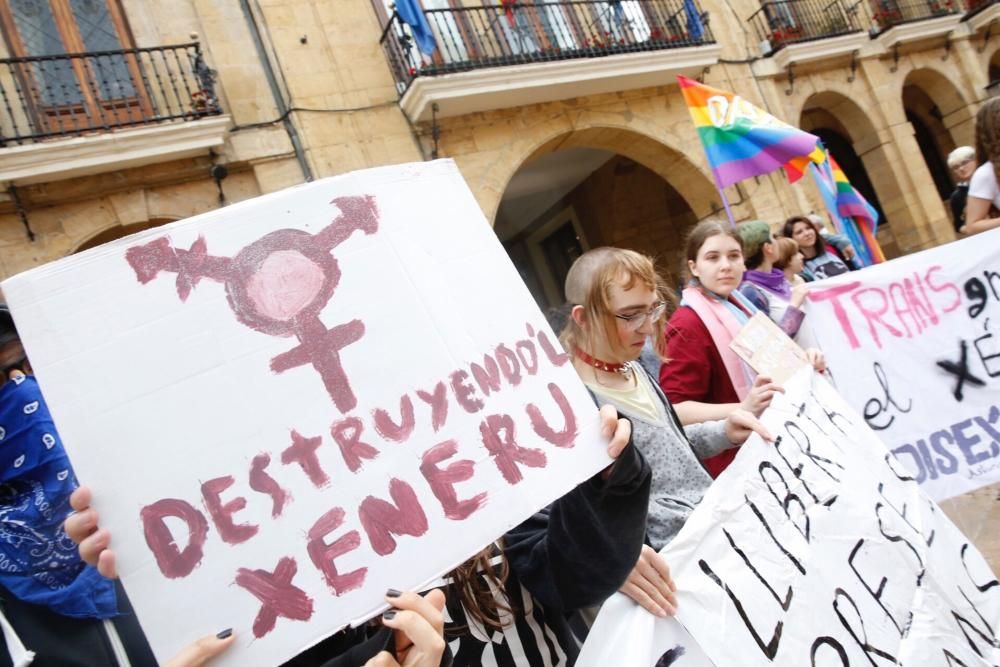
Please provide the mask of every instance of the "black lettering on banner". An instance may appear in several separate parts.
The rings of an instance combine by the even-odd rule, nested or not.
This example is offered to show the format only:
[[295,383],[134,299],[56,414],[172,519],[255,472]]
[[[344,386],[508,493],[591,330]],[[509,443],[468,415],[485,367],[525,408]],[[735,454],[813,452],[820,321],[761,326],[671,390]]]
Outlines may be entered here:
[[890,535],[886,532],[881,511],[885,506],[882,502],[876,503],[875,512],[878,521],[879,531],[883,536],[891,542],[902,542],[907,546],[917,559],[920,570],[920,574],[917,580],[918,587],[926,571],[926,567],[923,559],[918,550],[911,542],[901,535]]
[[806,570],[799,560],[784,547],[775,536],[770,526],[763,515],[754,503],[745,495],[744,497],[747,504],[764,527],[768,535],[779,549],[803,575],[806,574]]
[[[882,398],[874,397],[867,400],[863,409],[863,416],[866,422],[872,429],[877,431],[884,430],[890,427],[896,419],[896,415],[888,415],[891,406],[903,414],[911,412],[913,403],[909,398],[905,407],[899,404],[890,392],[887,378],[883,368],[879,362],[873,362],[873,371],[882,391]],[[888,420],[877,424],[875,419],[885,414]]]
[[848,432],[843,429],[834,419],[839,418],[847,424],[848,428],[853,429],[853,424],[850,420],[840,413],[834,410],[826,408],[814,392],[810,389],[810,403],[820,407],[830,424],[839,430],[843,436],[848,436]]
[[[864,619],[854,601],[848,593],[841,588],[837,588],[834,596],[833,607],[842,625],[865,653],[866,658],[873,665],[879,665],[871,658],[872,654],[885,660],[894,665],[897,664],[896,658],[889,653],[870,644],[864,624]],[[861,637],[855,630],[842,613],[839,604],[841,598],[847,599],[854,611],[860,624]]]
[[1000,585],[1000,581],[994,578],[981,585],[976,583],[969,571],[968,565],[965,558],[966,553],[970,545],[964,542],[960,550],[960,558],[967,575],[970,581],[977,590],[982,593],[990,589]]
[[[775,465],[768,461],[764,461],[760,463],[758,470],[762,480],[764,481],[769,491],[788,518],[808,542],[810,538],[810,520],[806,510],[806,506],[797,494],[793,493],[781,473]],[[775,492],[771,482],[764,473],[766,469],[773,470],[780,480],[785,489],[785,496],[783,500]],[[800,526],[795,520],[789,510],[789,505],[794,502],[798,504],[801,509],[801,515],[805,522],[804,526]]]
[[904,482],[917,482],[916,478],[908,474],[900,462],[892,452],[890,452],[885,455],[884,459],[887,466],[896,478]]
[[[803,464],[799,462],[797,465],[793,465],[784,454],[781,445],[786,439],[779,435],[775,439],[773,446],[777,454],[784,462],[789,470],[793,475],[801,484],[803,488],[812,499],[812,504],[820,504],[820,499],[810,488],[807,482],[802,478]],[[785,422],[786,431],[789,425],[798,426],[793,422]]]
[[[873,590],[861,574],[855,564],[855,560],[865,542],[863,538],[858,541],[848,557],[848,565],[862,585],[880,607],[892,623],[901,637],[904,635],[904,625],[894,617],[887,605],[883,601],[883,596],[888,579],[883,575],[878,584],[877,589]],[[910,621],[908,617],[905,625],[908,626]]]
[[977,644],[969,634],[967,629],[977,635],[990,647],[995,649],[1000,647],[1000,643],[990,626],[989,622],[985,619],[963,590],[959,586],[958,591],[966,601],[985,629],[979,628],[965,617],[958,614],[955,610],[951,610],[951,614],[962,633],[965,637],[969,645],[976,654],[981,657],[986,657]]
[[813,642],[810,653],[811,663],[812,667],[816,667],[816,655],[821,646],[829,646],[836,652],[840,659],[842,667],[850,667],[850,663],[846,651],[839,641],[829,636],[820,636]]
[[[778,650],[783,627],[783,621],[778,620],[771,638],[766,644],[753,625],[740,600],[730,588],[712,569],[704,559],[699,559],[699,566],[704,573],[725,592],[735,606],[737,612],[760,649],[769,660],[773,660]],[[793,591],[790,586],[783,609],[787,610],[792,600]],[[763,581],[756,569],[751,565],[751,570]],[[767,584],[768,589],[774,594],[773,589]]]
[[[791,421],[787,421],[784,426],[789,437],[793,440],[800,450],[815,466],[829,477],[833,481],[839,484],[841,480],[827,468],[824,464],[835,468],[839,468],[840,472],[844,470],[844,466],[837,462],[819,455],[813,452],[811,440],[801,426],[796,423]],[[823,504],[827,506],[831,506],[836,497],[835,495],[832,499],[827,499]],[[797,471],[795,476],[800,477],[800,475]],[[803,447],[803,440],[805,444]]]
[[948,667],[953,667],[957,665],[961,667],[969,667],[965,663],[946,649],[942,649],[944,657],[947,661]]
[[960,402],[964,400],[964,393],[963,388],[966,382],[974,386],[980,387],[985,386],[985,382],[970,372],[968,364],[968,343],[964,340],[959,340],[960,348],[958,361],[952,361],[947,359],[937,361],[936,365],[945,371],[955,376],[956,384],[953,393],[954,398]]
[[[897,515],[901,517],[912,530],[923,538],[929,548],[932,544],[936,535],[936,531],[932,529],[928,537],[924,538],[922,531],[915,526],[907,517],[908,505],[904,502],[902,505],[902,510],[895,506],[886,496],[884,492],[885,488],[884,484],[880,482],[878,488],[878,493],[885,501],[885,505],[889,507],[895,511]],[[876,507],[876,513],[878,511]]]

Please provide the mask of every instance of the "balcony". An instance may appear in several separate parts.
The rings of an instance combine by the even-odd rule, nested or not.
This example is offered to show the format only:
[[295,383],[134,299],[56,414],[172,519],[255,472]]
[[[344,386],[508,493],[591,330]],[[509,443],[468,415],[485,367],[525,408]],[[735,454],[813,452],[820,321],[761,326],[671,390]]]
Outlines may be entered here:
[[779,69],[794,64],[849,54],[869,40],[858,14],[859,4],[854,4],[848,7],[843,0],[777,0],[763,3],[760,9],[749,18],[760,41],[762,54],[774,55]]
[[964,9],[961,0],[870,0],[873,23],[872,33],[887,49],[902,43],[947,36],[961,20]]
[[695,0],[572,0],[553,2],[519,1],[498,5],[431,10],[424,12],[436,41],[436,50],[429,56],[419,52],[409,28],[394,12],[380,39],[396,82],[402,108],[415,121],[429,119],[435,106],[438,118],[574,97],[674,83],[674,74],[698,74],[705,67],[716,63],[721,48],[714,43],[707,13],[701,11]]
[[70,54],[0,59],[0,182],[30,183],[55,180],[196,155],[223,143],[229,119],[222,114],[214,89],[214,73],[206,66],[197,42],[182,45]]

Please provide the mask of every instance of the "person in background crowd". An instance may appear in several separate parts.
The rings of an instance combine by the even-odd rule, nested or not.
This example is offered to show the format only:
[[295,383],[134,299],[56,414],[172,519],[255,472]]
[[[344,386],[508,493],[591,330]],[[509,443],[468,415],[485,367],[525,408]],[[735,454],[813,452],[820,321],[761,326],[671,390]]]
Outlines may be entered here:
[[851,271],[850,267],[839,257],[828,249],[815,224],[808,218],[804,216],[792,216],[784,223],[782,235],[793,239],[797,242],[805,260],[805,266],[817,281]]
[[[660,369],[659,383],[666,396],[675,407],[681,423],[685,425],[727,418],[734,410],[742,409],[758,416],[768,407],[775,393],[783,390],[766,377],[756,375],[729,346],[742,327],[758,309],[736,290],[744,275],[743,240],[727,222],[707,220],[695,225],[687,237],[686,253],[689,284],[683,291],[680,307],[674,312],[666,326],[666,359]],[[718,476],[735,457],[735,450],[730,449],[703,460],[712,477]],[[818,371],[826,368],[821,354],[813,350],[807,352]]]
[[580,376],[598,403],[610,404],[632,422],[632,443],[646,456],[652,468],[652,487],[649,502],[646,537],[648,545],[621,590],[656,616],[672,615],[675,610],[674,586],[667,565],[657,552],[675,536],[713,481],[698,460],[741,445],[753,430],[770,441],[766,428],[746,410],[731,410],[723,419],[682,427],[668,400],[636,360],[649,339],[654,349],[662,349],[665,314],[670,296],[651,259],[632,250],[604,247],[588,251],[575,261],[566,277],[565,296],[574,308],[560,338]]
[[808,288],[804,283],[793,288],[782,270],[774,265],[778,257],[777,244],[767,222],[758,220],[739,224],[738,230],[744,244],[746,271],[739,289],[740,293],[775,322],[788,336],[795,338],[801,327],[806,314],[800,309],[808,294]]
[[[490,664],[505,667],[572,666],[579,651],[579,640],[573,635],[566,617],[573,611],[601,603],[621,586],[639,561],[645,535],[651,473],[643,456],[630,444],[631,426],[627,419],[619,419],[611,406],[601,407],[602,434],[609,439],[608,454],[616,462],[513,529],[451,572],[444,583],[447,619],[443,635],[453,650],[444,651],[441,664],[468,667]],[[341,631],[289,662],[289,666],[347,667],[362,664],[394,666],[387,656],[378,657],[394,636],[383,626],[371,625]],[[90,489],[80,488],[72,499],[77,512],[66,521],[66,533],[79,544],[80,555],[107,576],[115,575],[115,554],[109,548],[111,534],[100,526],[96,511],[90,508]],[[386,600],[397,607],[401,593],[388,590]],[[405,667],[425,667],[429,662],[414,663],[407,658],[398,660]],[[383,616],[383,624],[400,631],[391,616]],[[397,650],[403,637],[397,632],[394,639]]]
[[974,148],[970,146],[961,146],[952,151],[947,158],[947,164],[954,177],[956,186],[949,198],[949,202],[955,231],[958,232],[965,223],[965,211],[969,185],[969,181],[976,169],[976,153]]
[[1000,97],[993,97],[985,102],[976,115],[976,160],[979,165],[970,179],[966,207],[965,224],[958,230],[964,234],[975,234],[1000,227],[1000,184],[1000,116]]
[[807,282],[802,274],[806,272],[804,265],[804,259],[797,243],[792,239],[784,237],[776,237],[776,242],[778,255],[774,262],[774,266],[782,270],[786,279],[794,288]]
[[47,665],[74,666],[155,665],[156,663],[122,589],[83,562],[61,526],[71,510],[68,498],[78,482],[42,395],[9,310],[0,305],[0,476],[0,559],[0,610],[8,623],[3,623],[1,665]]
[[827,247],[827,249],[835,254],[851,269],[863,268],[857,264],[857,254],[855,248],[846,235],[832,232],[828,229],[826,220],[822,217],[814,213],[806,216],[814,225],[822,238]]

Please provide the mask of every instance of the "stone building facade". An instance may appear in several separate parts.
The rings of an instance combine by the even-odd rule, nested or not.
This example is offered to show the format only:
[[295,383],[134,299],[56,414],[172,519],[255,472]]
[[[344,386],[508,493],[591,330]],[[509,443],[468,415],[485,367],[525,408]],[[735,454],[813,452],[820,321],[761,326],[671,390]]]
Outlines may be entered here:
[[[312,179],[366,167],[440,157],[454,159],[542,306],[558,301],[562,266],[583,249],[607,243],[653,253],[676,278],[682,234],[695,221],[718,212],[721,203],[675,78],[680,73],[737,93],[775,116],[821,135],[860,191],[873,199],[887,219],[878,236],[890,257],[954,239],[944,197],[951,186],[941,164],[952,147],[972,143],[975,113],[1000,69],[999,5],[981,0],[939,0],[922,9],[903,0],[817,3],[837,16],[816,19],[812,0],[620,0],[582,0],[572,3],[423,0],[439,48],[425,57],[385,0],[4,0],[0,5],[4,39],[0,56],[0,278],[131,232]],[[726,190],[737,218],[780,221],[789,215],[822,208],[811,184],[789,185],[780,173],[748,180]],[[106,51],[120,49],[119,55],[59,60],[59,54]],[[159,76],[151,59],[158,54],[172,63]],[[23,60],[50,55],[51,64]],[[125,84],[108,85],[109,72]]]

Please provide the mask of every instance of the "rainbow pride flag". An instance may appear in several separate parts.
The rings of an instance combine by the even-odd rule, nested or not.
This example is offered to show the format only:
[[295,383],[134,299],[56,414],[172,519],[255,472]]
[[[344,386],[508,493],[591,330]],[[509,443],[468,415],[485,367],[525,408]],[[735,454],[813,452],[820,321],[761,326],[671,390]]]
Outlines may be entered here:
[[837,210],[842,217],[851,217],[867,220],[874,232],[877,228],[878,218],[878,213],[851,184],[842,170],[832,156],[828,154],[830,170],[836,189]]
[[720,189],[747,178],[784,168],[789,181],[793,183],[802,177],[810,162],[819,164],[826,158],[818,137],[786,124],[737,95],[707,86],[683,76],[678,76],[680,87]]
[[885,261],[884,254],[875,236],[879,216],[877,211],[856,191],[832,156],[827,153],[827,161],[819,166],[813,165],[813,176],[832,219],[841,233],[845,234],[854,247],[864,267]]

